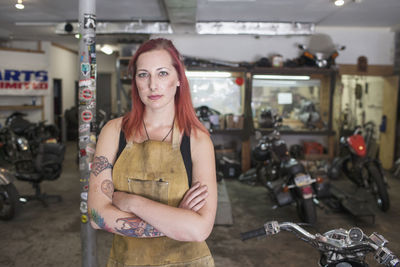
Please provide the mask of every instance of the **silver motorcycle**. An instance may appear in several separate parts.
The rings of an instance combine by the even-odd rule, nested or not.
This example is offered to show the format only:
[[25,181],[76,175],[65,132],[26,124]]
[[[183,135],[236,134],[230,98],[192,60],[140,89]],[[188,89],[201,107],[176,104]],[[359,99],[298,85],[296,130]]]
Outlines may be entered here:
[[374,253],[375,260],[382,265],[390,267],[400,266],[399,258],[392,253],[386,246],[388,242],[382,235],[376,233],[366,236],[360,228],[354,227],[348,230],[342,229],[334,229],[322,234],[311,234],[299,225],[294,223],[288,222],[280,223],[276,221],[271,221],[264,224],[262,228],[243,233],[241,234],[242,240],[245,240],[261,236],[266,236],[278,234],[281,230],[294,233],[298,238],[308,243],[312,246],[320,251],[320,258],[317,266],[326,267],[364,267],[368,266],[365,260],[367,253]]

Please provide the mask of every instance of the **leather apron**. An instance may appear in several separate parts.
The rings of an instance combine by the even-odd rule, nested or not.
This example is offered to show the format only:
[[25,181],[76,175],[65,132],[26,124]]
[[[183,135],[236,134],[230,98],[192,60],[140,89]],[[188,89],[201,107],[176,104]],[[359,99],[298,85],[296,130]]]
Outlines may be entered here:
[[[113,183],[116,190],[137,194],[171,206],[177,207],[188,189],[188,179],[186,170],[180,150],[180,139],[179,130],[175,122],[172,134],[172,143],[148,140],[141,143],[128,142],[115,164],[113,168]],[[107,267],[144,266],[166,266],[170,267],[187,266],[193,267],[214,266],[214,262],[206,242],[183,242],[174,240],[165,236],[149,238],[128,237],[114,234],[113,242]]]

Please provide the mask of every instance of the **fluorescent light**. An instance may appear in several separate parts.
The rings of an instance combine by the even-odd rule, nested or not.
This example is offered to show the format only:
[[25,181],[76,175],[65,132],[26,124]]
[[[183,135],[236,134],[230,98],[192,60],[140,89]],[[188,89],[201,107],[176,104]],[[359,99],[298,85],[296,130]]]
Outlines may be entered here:
[[345,0],[335,0],[334,3],[336,6],[343,6],[345,2],[343,1]]
[[21,3],[17,3],[16,5],[15,3],[15,7],[18,9],[22,9],[20,10],[24,9],[24,5]]
[[101,47],[100,50],[104,53],[108,55],[111,55],[113,52],[113,50],[111,46],[105,45]]
[[276,80],[310,80],[310,76],[296,76],[290,75],[292,76],[286,75],[255,75],[254,74],[253,79],[259,79]]
[[192,78],[198,77],[203,78],[228,78],[232,76],[232,74],[228,72],[211,72],[193,71],[186,71],[186,76]]

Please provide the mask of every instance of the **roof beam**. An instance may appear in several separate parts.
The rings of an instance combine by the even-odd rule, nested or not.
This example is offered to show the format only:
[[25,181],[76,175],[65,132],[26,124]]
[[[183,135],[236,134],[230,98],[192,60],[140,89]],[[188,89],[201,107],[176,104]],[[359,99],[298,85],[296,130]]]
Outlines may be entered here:
[[163,1],[173,32],[179,34],[196,33],[196,25],[197,0],[163,0]]

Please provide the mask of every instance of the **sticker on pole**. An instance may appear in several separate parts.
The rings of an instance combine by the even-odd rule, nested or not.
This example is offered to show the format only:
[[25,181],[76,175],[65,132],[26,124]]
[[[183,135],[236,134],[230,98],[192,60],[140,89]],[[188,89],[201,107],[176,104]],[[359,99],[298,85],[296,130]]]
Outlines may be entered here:
[[84,123],[85,122],[91,122],[93,118],[93,114],[90,110],[86,110],[81,113],[81,117]]
[[83,76],[87,76],[89,74],[90,70],[90,64],[86,63],[81,63],[81,72]]
[[96,29],[96,16],[93,14],[84,14],[84,29]]
[[85,100],[87,101],[92,99],[93,97],[93,90],[92,90],[89,88],[85,87],[80,89],[80,94],[79,96],[80,100]]

